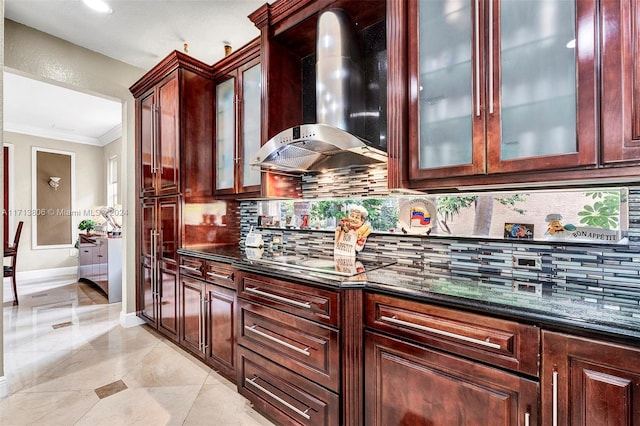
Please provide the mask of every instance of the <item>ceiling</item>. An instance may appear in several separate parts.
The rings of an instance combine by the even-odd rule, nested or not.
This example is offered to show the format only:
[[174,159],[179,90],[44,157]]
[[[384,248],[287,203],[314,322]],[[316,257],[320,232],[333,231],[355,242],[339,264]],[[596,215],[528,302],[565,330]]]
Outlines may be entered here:
[[[5,17],[17,22],[145,70],[150,69],[173,50],[184,51],[184,44],[187,43],[188,54],[208,64],[213,64],[224,57],[224,44],[230,44],[235,51],[259,35],[259,31],[247,16],[269,0],[107,0],[113,13],[100,14],[91,10],[78,0],[5,0]],[[117,138],[121,123],[120,103],[60,87],[54,86],[35,80],[5,72],[4,97],[4,130],[102,146]],[[35,105],[33,99],[39,100]]]

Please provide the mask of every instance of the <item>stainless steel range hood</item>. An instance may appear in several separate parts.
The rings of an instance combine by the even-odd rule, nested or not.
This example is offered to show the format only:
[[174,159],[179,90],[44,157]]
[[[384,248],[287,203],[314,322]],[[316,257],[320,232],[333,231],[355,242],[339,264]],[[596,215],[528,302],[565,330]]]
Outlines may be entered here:
[[318,19],[316,62],[316,114],[317,124],[303,124],[281,131],[260,148],[250,163],[266,169],[302,172],[311,171],[322,171],[387,162],[387,155],[384,148],[358,136],[363,133],[363,81],[359,64],[359,52],[353,27],[345,12],[339,9],[331,9],[322,13]]

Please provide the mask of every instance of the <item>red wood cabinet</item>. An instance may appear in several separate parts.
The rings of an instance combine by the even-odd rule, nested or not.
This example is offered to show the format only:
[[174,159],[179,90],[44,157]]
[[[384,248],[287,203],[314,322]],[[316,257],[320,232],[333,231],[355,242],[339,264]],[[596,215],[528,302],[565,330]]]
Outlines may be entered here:
[[427,303],[402,299],[396,297],[367,293],[365,297],[365,326],[421,343],[431,347],[454,353],[497,366],[536,377],[539,371],[539,360],[540,332],[539,328],[519,323],[466,312],[459,310],[434,306]]
[[236,349],[235,326],[236,294],[233,284],[234,271],[226,265],[191,257],[182,256],[180,262],[180,336],[179,343],[230,379],[235,380]]
[[602,144],[601,156],[604,164],[613,166],[640,160],[640,42],[640,3],[632,0],[602,0],[600,4],[600,46],[602,59],[601,70],[602,77],[601,86],[602,108],[601,106]]
[[176,196],[142,199],[140,203],[140,216],[141,229],[138,240],[138,249],[140,253],[140,261],[138,269],[138,277],[137,296],[139,316],[152,326],[173,339],[178,340],[178,277],[177,250],[181,245],[180,226],[180,197]]
[[[540,182],[556,183],[580,179],[596,181],[600,178],[633,178],[640,160],[640,46],[634,42],[640,36],[640,5],[634,0],[575,1],[575,6],[545,23],[565,21],[558,34],[575,27],[575,41],[553,36],[548,25],[537,39],[519,43],[518,28],[510,21],[510,16],[528,17],[534,23],[545,9],[530,2],[505,2],[498,0],[480,0],[460,3],[460,7],[446,9],[442,16],[449,16],[438,23],[434,13],[420,22],[420,8],[447,8],[446,3],[396,0],[387,0],[388,101],[388,181],[391,188],[431,189],[440,188],[472,188],[490,185],[523,185]],[[556,88],[549,93],[539,76],[555,73],[552,82],[575,75],[575,94],[563,94]],[[553,65],[563,51],[575,53],[575,71]],[[447,28],[463,28],[457,35],[466,39],[459,40],[453,35],[441,38],[429,37],[429,29],[443,34]],[[558,117],[575,113],[575,130],[567,133]],[[459,138],[459,145],[448,143],[447,125],[452,133],[468,127],[468,135]],[[429,48],[431,57],[420,59],[421,44]],[[532,110],[525,118],[518,118],[517,111],[525,107]],[[453,84],[449,87],[438,79],[443,74]],[[521,129],[515,133],[508,130],[508,122]],[[518,79],[517,75],[526,75],[529,69],[534,77]],[[544,116],[548,117],[534,128],[532,123]],[[524,23],[519,30],[531,34]],[[514,12],[513,7],[524,8],[520,14]],[[459,62],[460,51],[468,55]],[[538,64],[549,64],[544,72]],[[450,50],[443,49],[447,42],[451,44]],[[421,110],[430,112],[427,120]],[[535,133],[548,136],[532,138]],[[422,161],[430,156],[434,161]],[[567,106],[556,111],[564,102]]]
[[179,115],[179,86],[178,69],[169,75],[141,97],[140,101],[140,146],[142,170],[141,168],[140,196],[148,196],[174,194],[180,192],[180,161],[179,130],[180,126]]
[[259,39],[256,39],[241,49],[217,63],[213,67],[215,86],[215,160],[214,164],[215,176],[215,191],[216,195],[254,193],[260,192],[260,170],[250,167],[250,161],[261,145],[261,72]]
[[237,382],[239,392],[253,402],[258,410],[281,424],[326,425],[362,425],[362,289],[336,290],[266,277],[241,271],[239,275],[237,320],[238,354]]
[[571,425],[578,426],[595,425],[618,426],[640,425],[640,349],[595,340],[544,331],[542,342],[542,411],[541,416],[543,425]]
[[[484,0],[460,3],[461,8],[448,10],[446,4],[391,0],[387,4],[389,72],[389,185],[419,188],[461,186],[491,182],[491,178],[480,181],[470,176],[486,176],[534,171],[594,168],[597,164],[596,80],[597,73],[595,24],[597,14],[595,1],[576,1],[574,16],[569,11],[557,12],[547,22],[555,22],[564,29],[521,40],[511,34],[502,39],[502,31],[518,31],[508,18],[543,14],[544,8],[527,9],[531,4],[510,2],[509,12],[500,0]],[[565,67],[554,66],[557,57],[575,52],[575,95],[558,93],[558,87],[549,87],[551,82],[568,80]],[[530,110],[548,129],[527,129],[528,123],[519,116],[519,110]],[[575,23],[578,42],[573,48],[564,47],[570,40],[562,38],[566,28],[572,29]],[[453,31],[447,42],[439,42],[437,37],[419,36],[430,31]],[[518,70],[519,63],[534,63],[530,68],[536,77],[518,79],[514,76],[528,72],[526,67]],[[439,9],[443,20],[438,22],[437,17],[421,15],[420,8]],[[555,113],[548,112],[558,105],[565,105]],[[572,128],[565,129],[572,121],[572,113],[576,114]],[[514,9],[514,5],[523,6],[520,15]],[[567,116],[567,125],[560,119],[563,114]],[[548,63],[537,72],[537,64]],[[399,115],[408,114],[408,121],[404,121]],[[421,49],[430,57],[421,58]],[[563,43],[553,50],[548,46]],[[523,180],[537,180],[534,175]],[[510,122],[511,131],[504,126]],[[566,131],[567,137],[558,136]]]
[[520,372],[535,378],[538,374],[538,358],[540,342],[540,332],[538,328],[509,321],[396,297],[366,292],[364,299],[365,342],[364,379],[365,425],[413,424],[472,425],[478,424],[505,425],[532,425],[538,423],[538,396],[539,386],[537,380],[515,374]]
[[182,53],[174,51],[133,85],[130,89],[136,99],[136,128],[138,143],[137,155],[140,166],[138,172],[139,197],[175,194],[181,193],[187,201],[205,201],[213,197],[213,172],[211,166],[213,162],[213,83],[210,67]]
[[365,425],[401,425],[537,425],[538,383],[506,372],[445,353],[374,333],[365,332]]

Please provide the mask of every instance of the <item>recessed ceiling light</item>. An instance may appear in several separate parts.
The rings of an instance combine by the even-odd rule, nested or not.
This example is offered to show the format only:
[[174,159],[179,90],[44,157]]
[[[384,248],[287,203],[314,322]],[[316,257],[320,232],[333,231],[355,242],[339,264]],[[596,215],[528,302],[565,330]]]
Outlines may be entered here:
[[95,11],[102,13],[112,13],[113,11],[112,9],[105,1],[101,0],[83,0],[83,3],[90,8]]

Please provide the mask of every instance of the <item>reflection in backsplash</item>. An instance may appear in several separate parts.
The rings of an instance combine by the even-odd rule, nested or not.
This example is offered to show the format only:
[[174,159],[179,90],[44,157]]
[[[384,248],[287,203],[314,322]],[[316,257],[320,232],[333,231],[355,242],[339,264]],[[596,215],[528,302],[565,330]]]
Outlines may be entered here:
[[296,200],[277,200],[259,201],[257,206],[260,225],[266,228],[333,230],[346,213],[349,205],[362,205],[368,212],[369,224],[375,232],[405,235],[461,237],[483,237],[492,239],[581,242],[592,242],[600,244],[627,244],[629,221],[627,188],[611,188],[505,192],[451,194],[415,196],[344,198]]
[[185,204],[182,211],[184,227],[183,240],[183,245],[187,246],[217,244],[232,244],[238,242],[240,232],[238,203],[231,200],[229,201],[219,201],[203,204]]

